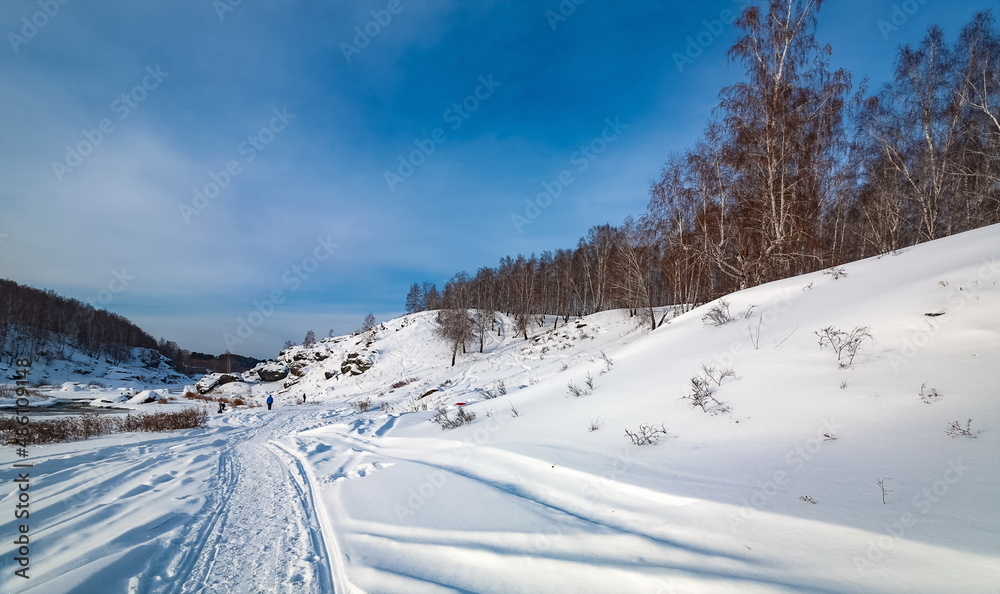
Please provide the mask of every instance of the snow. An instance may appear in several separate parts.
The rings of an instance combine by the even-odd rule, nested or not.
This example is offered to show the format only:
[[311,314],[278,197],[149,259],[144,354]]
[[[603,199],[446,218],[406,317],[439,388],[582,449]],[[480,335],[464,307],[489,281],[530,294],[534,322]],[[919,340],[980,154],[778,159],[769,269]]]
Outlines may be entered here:
[[[552,316],[522,339],[507,318],[478,354],[476,343],[450,367],[451,349],[434,334],[434,313],[424,312],[385,322],[373,333],[331,338],[285,350],[275,361],[293,372],[281,382],[232,381],[210,395],[244,398],[249,404],[211,415],[208,428],[173,433],[113,435],[80,442],[31,447],[29,458],[16,458],[12,446],[0,452],[8,476],[14,462],[32,462],[31,580],[14,577],[10,544],[4,545],[0,591],[25,592],[780,592],[994,592],[1000,582],[1000,287],[1000,226],[993,226],[844,266],[846,277],[820,272],[756,287],[726,297],[736,320],[716,328],[701,321],[712,303],[682,314],[653,333],[623,312],[603,312],[552,330]],[[847,331],[866,325],[875,341],[863,343],[850,367],[842,368],[831,349],[821,349],[815,332],[830,326]],[[714,388],[717,405],[704,412],[685,398],[703,365],[734,372]],[[476,420],[447,432],[430,421],[439,405],[453,412],[461,401]],[[644,424],[663,425],[667,433],[655,445],[635,446],[624,434]],[[948,424],[971,418],[971,436],[949,437]],[[4,511],[2,534],[14,534],[20,521]],[[17,494],[10,487],[0,500],[0,509],[13,510]],[[589,375],[594,385],[578,397],[568,394],[568,383],[585,387]],[[277,398],[273,412],[260,406],[269,393]]]
[[[28,378],[30,384],[44,386],[50,389],[57,386],[57,391],[68,392],[76,391],[90,387],[119,387],[152,386],[174,384],[189,379],[173,369],[160,354],[138,347],[133,347],[126,361],[119,364],[114,364],[104,358],[97,358],[75,351],[69,353],[53,352],[50,359],[43,359],[32,364]],[[0,366],[0,376],[10,380],[14,379],[17,371],[12,361],[1,361]],[[143,361],[155,358],[159,360],[155,366],[146,365]]]

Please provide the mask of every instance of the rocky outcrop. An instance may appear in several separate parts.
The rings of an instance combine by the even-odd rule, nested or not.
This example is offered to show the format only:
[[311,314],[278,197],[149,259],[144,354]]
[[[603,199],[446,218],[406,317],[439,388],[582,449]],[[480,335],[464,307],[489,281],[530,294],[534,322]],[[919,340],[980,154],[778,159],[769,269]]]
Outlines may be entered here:
[[224,374],[215,373],[206,375],[196,383],[195,387],[200,394],[205,394],[210,392],[217,387],[229,383],[242,381],[238,376],[231,374]]
[[284,380],[289,374],[289,368],[283,364],[277,363],[269,363],[259,366],[255,369],[259,378],[264,382],[274,382]]
[[360,375],[372,367],[373,363],[370,357],[356,353],[349,353],[341,365],[341,373],[345,375]]

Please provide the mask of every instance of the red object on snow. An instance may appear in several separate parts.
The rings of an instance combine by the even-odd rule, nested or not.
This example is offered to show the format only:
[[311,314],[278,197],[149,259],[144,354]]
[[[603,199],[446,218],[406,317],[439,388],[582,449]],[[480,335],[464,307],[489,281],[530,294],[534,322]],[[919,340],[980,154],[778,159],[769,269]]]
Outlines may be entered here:
[[459,402],[454,404],[457,406],[463,406],[467,404],[464,402]]

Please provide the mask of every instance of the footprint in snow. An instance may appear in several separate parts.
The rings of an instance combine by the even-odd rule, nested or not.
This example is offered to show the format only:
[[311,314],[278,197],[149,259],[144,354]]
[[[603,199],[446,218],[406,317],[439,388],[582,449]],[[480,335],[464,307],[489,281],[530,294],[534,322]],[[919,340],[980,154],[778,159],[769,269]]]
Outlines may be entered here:
[[375,462],[373,463],[367,463],[360,465],[349,471],[336,473],[332,475],[320,479],[320,483],[331,484],[336,484],[347,480],[361,478],[368,476],[379,470],[392,466],[394,463]]

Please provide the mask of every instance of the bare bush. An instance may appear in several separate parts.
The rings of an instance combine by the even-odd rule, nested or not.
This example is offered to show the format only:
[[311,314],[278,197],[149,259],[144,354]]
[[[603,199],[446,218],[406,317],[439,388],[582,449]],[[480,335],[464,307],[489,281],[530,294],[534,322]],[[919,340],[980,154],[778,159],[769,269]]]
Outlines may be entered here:
[[569,382],[567,386],[569,394],[575,397],[580,397],[587,394],[585,389],[577,385],[573,382]]
[[507,388],[505,383],[503,380],[499,380],[496,385],[496,389],[499,395],[506,395],[507,393]]
[[800,496],[799,499],[804,502],[811,503],[809,504],[814,504],[818,503],[810,496],[806,495],[804,496]]
[[602,425],[602,423],[600,423],[599,419],[595,419],[593,420],[592,420],[589,426],[589,431],[592,432],[596,431],[600,429]]
[[830,268],[822,272],[825,275],[831,276],[835,281],[848,276],[848,274],[845,268],[838,266]]
[[749,337],[754,350],[759,350],[760,338],[763,316],[757,319],[759,320],[755,331],[748,322],[747,326]]
[[513,417],[518,417],[520,413],[519,413],[518,409],[516,409],[512,403],[510,403],[511,415]]
[[696,375],[691,378],[691,392],[682,398],[692,401],[692,406],[701,408],[706,413],[712,408],[712,414],[728,411],[728,407],[720,407],[720,403],[714,396],[715,387],[721,386],[725,379],[735,377],[735,372],[730,368],[718,370],[712,365],[702,364],[703,377]]
[[870,326],[856,326],[850,333],[836,328],[831,325],[813,333],[819,337],[819,344],[820,348],[830,347],[837,355],[839,367],[843,369],[850,367],[856,355],[865,341],[875,342],[870,333]]
[[934,388],[930,388],[929,390],[926,390],[926,382],[921,385],[921,387],[919,395],[922,401],[927,404],[931,404],[944,396]]
[[426,402],[421,402],[417,399],[411,397],[409,400],[403,403],[399,403],[395,406],[390,405],[385,410],[390,414],[410,413],[424,411],[428,410],[428,406]]
[[466,424],[471,424],[475,419],[477,415],[473,412],[469,411],[464,407],[459,407],[454,417],[449,416],[447,409],[443,407],[437,409],[435,416],[430,420],[445,429],[453,429]]
[[971,429],[971,419],[970,417],[964,427],[957,420],[950,423],[945,431],[947,435],[953,438],[961,436],[976,438]]
[[371,399],[366,397],[366,398],[353,402],[352,405],[358,412],[365,412],[369,411],[372,407],[372,403]]
[[692,406],[699,407],[706,413],[709,407],[719,403],[713,396],[713,389],[708,380],[699,376],[695,376],[691,378],[691,393],[682,398],[691,400]]
[[736,377],[734,371],[730,368],[718,370],[713,366],[707,366],[702,363],[702,369],[706,379],[712,381],[718,386],[720,386],[724,379]]
[[894,490],[887,489],[884,483],[892,478],[886,478],[880,478],[875,481],[880,488],[881,491],[882,501],[885,506],[886,500],[887,494]]
[[667,430],[663,424],[657,425],[641,424],[635,432],[631,431],[626,428],[625,431],[626,436],[630,439],[634,445],[655,445],[659,440],[667,435]]
[[735,320],[729,309],[730,303],[723,297],[703,315],[702,320],[704,324],[716,327],[722,326]]
[[413,382],[418,381],[418,377],[410,377],[395,382],[389,387],[392,389],[396,389],[401,388]]
[[614,363],[613,361],[604,350],[600,350],[600,359],[604,362],[605,366],[604,373],[608,372],[613,367]]
[[[161,432],[203,427],[207,421],[208,416],[206,408],[188,408],[178,411],[119,415],[87,413],[79,415],[32,422],[32,443],[40,444],[82,440],[107,434],[129,432]],[[0,440],[4,443],[15,443],[17,424],[13,417],[0,417]]]
[[586,377],[585,384],[588,390],[592,392],[594,388],[594,379],[590,373],[588,372]]

